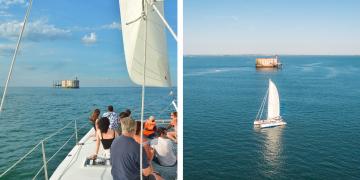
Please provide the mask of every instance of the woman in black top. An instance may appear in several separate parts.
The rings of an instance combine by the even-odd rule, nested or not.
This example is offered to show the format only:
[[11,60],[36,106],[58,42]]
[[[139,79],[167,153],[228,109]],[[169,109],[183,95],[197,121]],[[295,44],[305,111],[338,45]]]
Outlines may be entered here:
[[108,118],[106,117],[102,117],[98,122],[98,128],[96,134],[96,147],[95,154],[90,158],[92,159],[96,159],[99,151],[100,143],[101,142],[105,152],[105,158],[109,158],[110,156],[110,148],[112,143],[115,138],[115,131],[109,128],[110,122]]

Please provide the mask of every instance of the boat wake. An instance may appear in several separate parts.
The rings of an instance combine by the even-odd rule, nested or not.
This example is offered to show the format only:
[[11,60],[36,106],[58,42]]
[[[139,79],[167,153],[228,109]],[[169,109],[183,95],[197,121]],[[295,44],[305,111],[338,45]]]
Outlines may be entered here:
[[237,68],[213,68],[201,71],[190,73],[186,74],[185,72],[184,76],[201,76],[205,75],[214,74],[230,72],[241,71],[245,71],[249,69],[248,67],[239,67]]

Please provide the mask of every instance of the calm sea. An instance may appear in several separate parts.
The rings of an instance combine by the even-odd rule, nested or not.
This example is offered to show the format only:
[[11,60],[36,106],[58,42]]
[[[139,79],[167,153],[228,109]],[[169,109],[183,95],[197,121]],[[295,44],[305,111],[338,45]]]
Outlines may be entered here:
[[[141,89],[128,87],[122,88],[91,88],[69,89],[47,88],[9,88],[4,110],[0,115],[0,174],[8,168],[40,141],[72,121],[77,119],[78,127],[85,127],[80,130],[79,139],[92,127],[88,121],[91,111],[96,108],[100,109],[102,113],[106,111],[107,105],[113,105],[117,113],[129,108],[133,111],[132,115],[139,119],[141,98]],[[169,114],[173,109],[170,104],[174,96],[176,97],[176,92],[169,96],[170,89],[156,88],[147,88],[145,101],[146,115],[154,115],[158,118],[169,118]],[[41,167],[43,165],[42,160],[41,145],[32,154],[6,175],[4,179],[31,179]],[[46,156],[49,158],[57,151],[74,132],[74,125],[72,125],[61,133],[48,140],[45,144],[46,150]],[[51,175],[56,168],[73,147],[76,143],[73,137],[64,149],[49,162],[49,174]],[[38,179],[45,179],[42,171]]]
[[[184,179],[360,179],[360,56],[280,56],[283,64],[283,69],[276,71],[259,71],[255,69],[255,56],[196,56],[184,58]],[[286,127],[278,127],[258,130],[253,127],[253,121],[268,87],[269,77],[275,82],[279,91],[281,106],[281,114],[287,123]]]

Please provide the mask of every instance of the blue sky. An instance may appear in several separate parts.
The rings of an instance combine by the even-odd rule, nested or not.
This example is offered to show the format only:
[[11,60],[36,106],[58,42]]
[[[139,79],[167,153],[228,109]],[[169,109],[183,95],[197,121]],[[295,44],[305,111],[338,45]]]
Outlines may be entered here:
[[[120,21],[118,0],[91,0],[93,1],[79,0],[74,1],[68,0],[54,1],[38,0],[34,0],[29,22],[25,30],[25,34],[15,66],[10,86],[51,86],[53,80],[70,79],[78,77],[82,87],[89,86],[93,87],[124,86],[132,86],[134,85],[130,80],[127,73],[122,42],[121,32],[119,28]],[[0,83],[0,87],[4,84],[8,71],[16,41],[25,13],[28,0],[0,0]],[[177,47],[175,41],[168,32],[168,53],[173,84],[176,87],[176,67]],[[165,16],[172,28],[177,31],[177,1],[169,0],[165,2]]]
[[352,55],[360,55],[360,1],[356,0],[272,0],[228,0],[224,1],[206,0],[184,0],[184,53],[187,54],[297,54],[314,54],[337,55],[341,54]]

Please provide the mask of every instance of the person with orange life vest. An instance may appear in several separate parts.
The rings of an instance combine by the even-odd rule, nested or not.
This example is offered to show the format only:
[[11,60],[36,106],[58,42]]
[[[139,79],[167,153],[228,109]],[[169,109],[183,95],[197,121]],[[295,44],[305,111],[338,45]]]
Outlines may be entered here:
[[156,127],[156,123],[155,118],[154,116],[150,116],[146,121],[144,124],[144,128],[143,133],[145,137],[150,138],[150,139],[155,137]]

